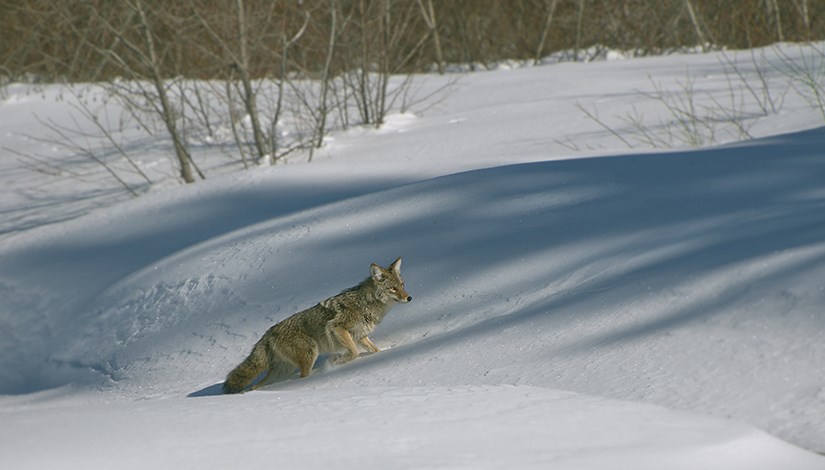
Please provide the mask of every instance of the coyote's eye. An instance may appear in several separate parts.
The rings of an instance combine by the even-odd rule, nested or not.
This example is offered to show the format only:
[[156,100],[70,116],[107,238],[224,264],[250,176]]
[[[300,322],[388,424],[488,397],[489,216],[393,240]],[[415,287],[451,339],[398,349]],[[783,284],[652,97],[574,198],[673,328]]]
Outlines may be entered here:
[[394,293],[398,291],[397,290],[395,287],[391,287],[390,286],[389,291]]

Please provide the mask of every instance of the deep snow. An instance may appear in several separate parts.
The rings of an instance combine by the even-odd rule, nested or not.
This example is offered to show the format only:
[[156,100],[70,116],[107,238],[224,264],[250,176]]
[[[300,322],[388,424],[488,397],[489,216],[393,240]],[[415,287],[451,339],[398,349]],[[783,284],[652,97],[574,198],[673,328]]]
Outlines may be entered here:
[[[395,116],[380,130],[358,129],[333,135],[315,162],[230,174],[192,187],[157,190],[136,200],[115,203],[102,197],[70,198],[65,195],[88,188],[24,171],[5,158],[4,220],[0,260],[0,411],[3,415],[2,458],[17,468],[42,468],[67,462],[87,466],[220,467],[229,462],[309,467],[374,465],[429,467],[697,468],[825,468],[825,459],[781,442],[751,425],[809,450],[825,451],[824,305],[825,296],[825,132],[805,100],[788,93],[782,113],[755,120],[753,133],[772,137],[702,150],[640,151],[612,156],[622,144],[575,108],[575,102],[597,103],[603,116],[622,114],[651,76],[677,87],[686,67],[701,71],[706,89],[726,89],[718,57],[710,54],[587,64],[569,64],[471,74],[436,109]],[[321,362],[315,375],[237,397],[214,396],[218,384],[270,324],[362,280],[370,262],[386,263],[401,255],[413,303],[396,307],[372,337],[385,350],[334,369]],[[26,150],[42,144],[18,137],[22,101],[48,111],[61,105],[29,96],[0,106],[0,122],[10,144]],[[26,205],[35,179],[43,189],[35,193],[46,202],[35,210]],[[89,214],[63,222],[65,208]],[[577,156],[562,140],[588,149]],[[150,162],[157,149],[149,146],[141,159]]]

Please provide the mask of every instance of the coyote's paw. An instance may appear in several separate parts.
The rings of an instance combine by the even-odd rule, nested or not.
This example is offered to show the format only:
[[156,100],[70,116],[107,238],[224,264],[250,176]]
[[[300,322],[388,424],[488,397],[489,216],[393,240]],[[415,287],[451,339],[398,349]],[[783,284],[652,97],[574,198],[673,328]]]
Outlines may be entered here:
[[340,354],[332,358],[328,361],[333,365],[341,365],[350,362],[356,357],[348,353],[344,354]]

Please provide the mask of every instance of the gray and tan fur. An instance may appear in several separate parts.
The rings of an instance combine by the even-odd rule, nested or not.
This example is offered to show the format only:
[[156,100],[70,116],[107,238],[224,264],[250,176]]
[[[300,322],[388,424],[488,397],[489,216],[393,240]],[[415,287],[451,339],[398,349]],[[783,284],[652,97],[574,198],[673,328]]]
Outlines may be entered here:
[[229,373],[223,386],[224,393],[238,393],[244,391],[258,375],[267,370],[266,376],[251,389],[266,385],[293,373],[297,367],[302,378],[309,375],[316,360],[320,354],[342,353],[331,361],[337,364],[345,363],[359,356],[358,344],[371,353],[381,351],[368,336],[383,319],[393,305],[400,302],[407,303],[412,299],[406,291],[400,272],[401,258],[397,258],[387,269],[373,263],[370,267],[370,277],[357,285],[287,318],[271,327],[255,345],[247,358]]

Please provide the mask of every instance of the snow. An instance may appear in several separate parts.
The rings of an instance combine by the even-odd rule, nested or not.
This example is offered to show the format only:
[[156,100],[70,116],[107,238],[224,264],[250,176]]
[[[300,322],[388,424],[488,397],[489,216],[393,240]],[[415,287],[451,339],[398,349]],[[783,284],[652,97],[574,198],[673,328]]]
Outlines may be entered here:
[[[174,187],[164,143],[134,142],[136,157],[159,183],[147,194],[132,200],[100,173],[80,180],[30,171],[9,154],[2,161],[0,251],[0,468],[218,468],[233,464],[309,468],[390,466],[394,468],[825,468],[825,401],[825,316],[825,128],[818,113],[802,96],[788,90],[779,113],[752,117],[750,132],[759,139],[737,143],[720,127],[715,146],[699,149],[631,149],[577,108],[582,104],[608,121],[636,106],[656,124],[668,111],[639,97],[654,81],[678,93],[687,69],[694,72],[702,101],[730,89],[720,53],[502,69],[465,75],[436,105],[394,113],[381,129],[359,128],[332,134],[311,162],[234,172],[220,152],[203,151],[206,169],[223,174],[189,187]],[[321,358],[314,374],[238,396],[219,396],[220,383],[270,325],[365,278],[371,261],[385,265],[400,255],[412,303],[395,307],[372,336],[383,351],[335,368]],[[3,148],[71,160],[32,136],[39,130],[31,111],[67,122],[67,106],[56,86],[34,93],[14,84],[0,107]],[[422,90],[439,89],[452,78],[427,75]],[[743,70],[752,68],[750,53],[742,53]],[[783,91],[782,74],[770,78]],[[805,51],[786,46],[788,55]]]
[[51,443],[49,451],[0,456],[3,468],[65,468],[67,455],[78,468],[107,468],[116,462],[119,468],[219,468],[261,465],[294,468],[379,468],[499,468],[512,466],[523,468],[598,469],[604,468],[669,469],[720,468],[756,470],[781,468],[790,463],[797,468],[820,468],[821,459],[744,425],[653,406],[594,397],[536,387],[490,386],[376,388],[304,390],[295,389],[233,397],[212,397],[187,400],[159,400],[98,404],[91,414],[87,403],[61,402],[44,414],[44,403],[14,405],[21,410],[3,414],[19,423],[16,429],[0,431],[5,443],[22,432]]

